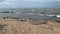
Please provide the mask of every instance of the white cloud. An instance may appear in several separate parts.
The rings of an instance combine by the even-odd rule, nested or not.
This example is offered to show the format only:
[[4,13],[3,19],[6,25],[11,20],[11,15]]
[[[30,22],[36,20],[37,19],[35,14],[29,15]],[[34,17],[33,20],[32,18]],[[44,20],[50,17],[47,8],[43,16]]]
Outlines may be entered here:
[[0,4],[10,4],[12,3],[6,2],[1,2]]
[[8,4],[6,5],[12,4],[13,5],[18,3],[14,2],[16,1],[10,0],[11,1],[7,0],[3,2],[0,2],[0,4]]
[[60,1],[60,0],[20,0],[23,1]]

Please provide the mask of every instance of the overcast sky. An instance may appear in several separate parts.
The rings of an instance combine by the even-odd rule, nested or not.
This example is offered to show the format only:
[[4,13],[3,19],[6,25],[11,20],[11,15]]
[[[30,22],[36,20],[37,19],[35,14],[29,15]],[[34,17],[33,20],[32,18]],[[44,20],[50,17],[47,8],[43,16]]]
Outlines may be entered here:
[[60,5],[60,0],[0,0],[0,8],[45,8],[43,7],[48,8],[49,8],[52,7],[50,8],[58,7],[59,9]]

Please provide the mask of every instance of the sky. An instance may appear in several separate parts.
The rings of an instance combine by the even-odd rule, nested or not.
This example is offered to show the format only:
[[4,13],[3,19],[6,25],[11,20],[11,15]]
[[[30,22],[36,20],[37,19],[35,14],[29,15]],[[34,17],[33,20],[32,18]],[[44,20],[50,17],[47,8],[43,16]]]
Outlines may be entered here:
[[0,0],[0,8],[60,8],[60,0]]

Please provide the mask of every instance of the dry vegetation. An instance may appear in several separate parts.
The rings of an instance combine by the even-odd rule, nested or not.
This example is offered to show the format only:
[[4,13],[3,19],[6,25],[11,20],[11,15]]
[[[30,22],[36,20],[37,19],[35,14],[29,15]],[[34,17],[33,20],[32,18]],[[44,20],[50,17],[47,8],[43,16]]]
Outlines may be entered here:
[[[0,19],[0,34],[60,34],[60,23],[58,23],[54,21],[46,21],[48,22],[44,21],[34,21],[26,20],[14,19]],[[37,23],[38,23],[38,24],[37,25]]]

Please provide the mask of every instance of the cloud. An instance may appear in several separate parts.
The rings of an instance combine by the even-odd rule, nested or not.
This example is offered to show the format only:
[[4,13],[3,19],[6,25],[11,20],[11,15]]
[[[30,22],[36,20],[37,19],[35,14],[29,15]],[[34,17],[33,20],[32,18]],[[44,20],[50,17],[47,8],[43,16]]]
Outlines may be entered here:
[[60,1],[60,0],[19,0],[22,1]]
[[6,8],[10,7],[14,8],[12,7],[42,7],[40,6],[45,7],[54,6],[58,6],[59,5],[60,6],[59,2],[60,4],[60,1],[56,0],[6,0],[2,2],[0,2],[0,7],[6,7]]
[[12,0],[5,0],[4,2],[0,2],[0,4],[4,5],[2,4],[6,5],[4,4],[10,5],[8,4],[14,5],[12,4],[17,4],[16,1]]
[[1,3],[0,4],[12,4],[8,2],[3,2]]
[[0,2],[6,1],[4,0],[0,0]]

